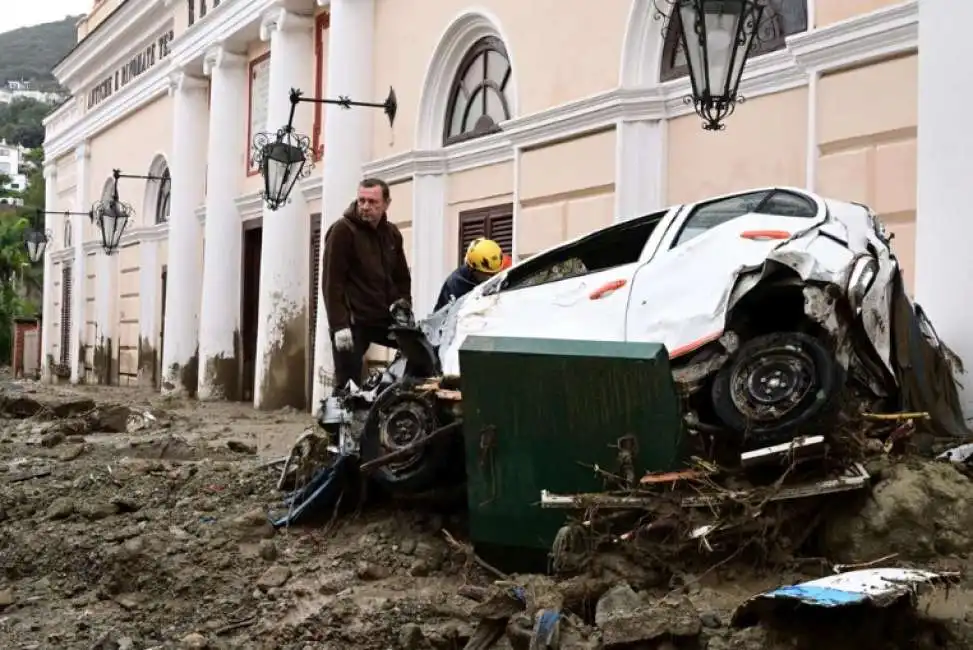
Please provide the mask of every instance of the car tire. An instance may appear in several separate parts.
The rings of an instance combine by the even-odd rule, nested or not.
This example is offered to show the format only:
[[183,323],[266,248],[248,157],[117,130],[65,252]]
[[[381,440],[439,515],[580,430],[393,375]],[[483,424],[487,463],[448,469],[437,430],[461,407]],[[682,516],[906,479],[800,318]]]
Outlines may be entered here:
[[[415,494],[435,487],[442,482],[448,472],[452,436],[448,436],[432,442],[404,461],[375,468],[371,475],[372,480],[390,494]],[[397,408],[407,417],[424,418],[430,428],[425,429],[425,435],[442,425],[437,422],[434,404],[419,398],[405,387],[397,383],[389,387],[377,398],[368,414],[360,442],[360,452],[362,464],[386,455],[391,451],[383,441],[382,419]]]
[[801,332],[779,332],[756,337],[744,343],[730,361],[718,371],[711,388],[711,397],[715,413],[726,426],[743,437],[745,449],[750,449],[784,443],[802,435],[827,433],[827,426],[839,412],[845,381],[845,373],[829,348],[819,339]]

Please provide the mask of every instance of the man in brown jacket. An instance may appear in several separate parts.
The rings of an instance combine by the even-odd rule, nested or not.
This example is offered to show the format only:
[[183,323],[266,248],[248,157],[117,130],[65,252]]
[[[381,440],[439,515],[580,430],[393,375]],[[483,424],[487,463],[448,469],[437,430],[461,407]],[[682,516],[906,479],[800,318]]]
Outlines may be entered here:
[[401,300],[411,303],[411,277],[404,251],[402,234],[394,224],[388,221],[386,212],[390,202],[389,186],[383,180],[370,178],[362,181],[358,188],[357,199],[326,232],[321,284],[331,337],[335,370],[335,389],[344,389],[349,380],[361,383],[364,357],[371,343],[396,348],[395,341],[388,336],[391,323],[390,306]]

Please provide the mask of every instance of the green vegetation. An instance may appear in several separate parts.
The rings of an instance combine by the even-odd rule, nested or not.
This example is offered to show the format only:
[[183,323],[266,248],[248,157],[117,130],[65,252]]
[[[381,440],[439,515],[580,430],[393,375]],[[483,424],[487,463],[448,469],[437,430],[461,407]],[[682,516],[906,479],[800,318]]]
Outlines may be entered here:
[[[45,209],[45,179],[43,173],[43,151],[39,148],[31,151],[25,160],[28,176],[28,188],[22,192],[0,192],[0,197],[4,194],[24,200],[25,207],[0,212],[0,363],[10,363],[12,329],[14,317],[39,315],[43,286],[43,264],[31,265],[23,242],[24,231],[35,222],[35,209]],[[0,173],[0,187],[6,181]],[[35,227],[44,227],[42,222]]]
[[52,73],[54,66],[75,46],[77,39],[76,23],[82,16],[69,16],[60,21],[48,23],[17,29],[0,34],[0,83],[10,80],[25,80],[34,82],[34,87],[39,90],[55,90],[57,85]]
[[41,147],[44,140],[45,133],[42,121],[55,108],[50,105],[30,99],[18,99],[8,104],[0,104],[0,140],[5,140],[11,144],[19,144],[32,149]]

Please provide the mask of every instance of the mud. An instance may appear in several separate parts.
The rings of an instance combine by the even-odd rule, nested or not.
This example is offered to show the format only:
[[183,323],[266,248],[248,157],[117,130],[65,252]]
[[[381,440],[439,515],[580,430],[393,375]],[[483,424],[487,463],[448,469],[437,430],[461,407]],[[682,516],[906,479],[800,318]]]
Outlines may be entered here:
[[[829,558],[798,558],[761,570],[746,562],[729,562],[693,574],[680,567],[650,571],[623,554],[600,556],[583,577],[512,576],[510,581],[527,588],[527,604],[504,610],[505,601],[490,597],[503,590],[466,555],[444,541],[443,528],[462,540],[466,532],[463,514],[376,507],[313,527],[275,531],[266,518],[268,510],[280,508],[276,469],[264,464],[283,455],[312,418],[296,411],[259,412],[239,403],[200,403],[127,387],[64,387],[0,381],[7,403],[50,405],[28,417],[0,419],[0,648],[84,649],[211,648],[401,650],[458,649],[487,626],[499,627],[501,649],[524,648],[539,610],[560,606],[569,613],[560,633],[563,648],[622,648],[720,650],[794,650],[799,648],[960,649],[973,647],[969,612],[973,603],[973,584],[967,579],[947,594],[939,593],[924,601],[918,617],[904,611],[872,612],[866,618],[825,616],[817,612],[770,627],[730,628],[732,610],[755,592],[831,573],[830,553],[869,562],[893,546],[905,553],[910,532],[928,541],[914,544],[923,566],[964,569],[971,564],[962,543],[941,544],[965,533],[959,499],[973,497],[970,480],[952,467],[924,462],[889,468],[876,486],[874,503],[850,504],[827,535]],[[57,404],[90,404],[93,399],[99,424],[76,431],[67,426],[83,417],[71,406],[62,421],[49,416]]]
[[152,388],[155,384],[157,378],[158,364],[157,352],[150,342],[147,338],[142,337],[139,342],[138,363],[138,379],[139,385],[148,388]]
[[102,337],[101,342],[94,346],[93,359],[93,370],[96,383],[103,385],[110,385],[113,383],[112,378],[112,340],[109,338]]
[[241,357],[240,338],[239,331],[233,331],[233,355],[227,356],[222,354],[205,360],[203,385],[207,387],[207,395],[199,394],[200,399],[218,400],[223,399],[234,401],[239,400],[241,396],[240,377],[241,368],[240,361]]
[[259,378],[261,390],[261,397],[259,407],[263,410],[274,410],[286,407],[304,409],[307,403],[307,344],[308,330],[306,305],[299,308],[282,309],[278,324],[271,330],[280,332],[279,342],[274,344],[267,353],[263,377]]

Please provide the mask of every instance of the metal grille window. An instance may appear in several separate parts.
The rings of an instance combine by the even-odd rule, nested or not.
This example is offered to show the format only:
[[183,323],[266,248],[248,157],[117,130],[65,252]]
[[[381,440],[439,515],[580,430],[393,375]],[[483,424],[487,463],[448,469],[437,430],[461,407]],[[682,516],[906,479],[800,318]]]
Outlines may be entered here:
[[512,118],[508,94],[512,74],[512,70],[503,42],[496,38],[486,37],[477,42],[463,59],[451,90],[445,123],[444,146],[499,131],[499,123]]
[[60,363],[67,366],[70,362],[70,341],[71,319],[72,285],[72,271],[71,266],[65,264],[62,269],[62,276],[61,280],[62,284],[60,324]]
[[161,174],[162,179],[159,183],[159,188],[156,206],[156,223],[166,223],[169,219],[170,213],[171,179],[169,170],[167,167]]
[[[785,48],[785,37],[808,30],[808,17],[807,0],[764,0],[765,10],[752,47],[751,58]],[[666,34],[666,40],[663,47],[661,70],[661,81],[667,81],[689,75],[689,71],[685,52],[679,38],[681,31],[681,24],[678,11],[672,14],[672,23]]]
[[463,263],[467,248],[473,240],[483,237],[494,240],[506,254],[512,254],[513,236],[513,204],[506,204],[497,206],[463,212],[459,216],[459,264]]
[[314,362],[316,351],[315,345],[316,341],[316,326],[318,314],[318,307],[321,302],[320,297],[320,267],[321,239],[320,214],[311,215],[312,223],[311,230],[309,267],[310,271],[310,284],[308,330],[308,388],[309,394],[307,403],[310,403],[310,392],[313,386],[315,369]]

